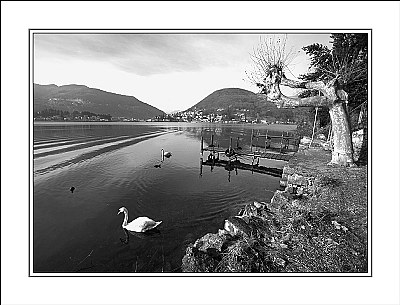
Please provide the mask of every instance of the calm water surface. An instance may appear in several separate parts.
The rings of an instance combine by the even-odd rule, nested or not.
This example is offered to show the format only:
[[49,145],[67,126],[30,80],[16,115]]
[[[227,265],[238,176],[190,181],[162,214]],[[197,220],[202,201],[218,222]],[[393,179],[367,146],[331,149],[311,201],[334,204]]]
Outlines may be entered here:
[[[188,244],[207,233],[215,233],[222,227],[226,218],[236,213],[244,204],[254,200],[267,202],[279,186],[279,178],[242,170],[229,172],[222,167],[200,167],[200,141],[202,135],[209,144],[211,134],[215,134],[215,140],[223,147],[229,146],[229,137],[238,138],[241,147],[249,146],[252,127],[265,134],[265,129],[286,130],[294,126],[209,125],[196,123],[169,123],[159,124],[143,123],[105,124],[43,123],[34,125],[33,166],[33,272],[180,272],[181,260]],[[129,211],[129,221],[141,215],[163,221],[158,230],[150,234],[126,234],[122,227],[123,215],[117,215],[120,206],[125,206]],[[160,169],[153,166],[160,163],[162,148],[173,153],[172,157],[163,161]],[[278,161],[262,161],[261,165],[282,168],[285,163]],[[69,192],[73,185],[76,191]]]

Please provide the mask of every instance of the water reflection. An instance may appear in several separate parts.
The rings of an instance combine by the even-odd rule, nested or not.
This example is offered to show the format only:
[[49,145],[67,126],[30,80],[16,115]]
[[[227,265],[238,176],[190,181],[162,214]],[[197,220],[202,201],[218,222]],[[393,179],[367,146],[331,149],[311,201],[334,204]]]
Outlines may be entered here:
[[[238,175],[238,169],[246,171],[250,171],[252,173],[258,173],[267,175],[275,177],[281,177],[282,173],[282,169],[278,167],[269,167],[260,165],[260,158],[254,159],[253,157],[251,164],[238,160],[213,158],[209,156],[205,161],[203,158],[200,158],[200,177],[204,176],[203,175],[203,166],[209,166],[212,173],[215,167],[220,167],[224,168],[224,170],[228,172],[227,176],[228,182],[231,182],[231,172],[235,170],[235,175]],[[255,164],[254,160],[257,160]]]
[[153,239],[160,238],[161,231],[159,229],[155,228],[149,231],[143,232],[138,232],[128,231],[127,229],[123,228],[123,230],[125,234],[125,239],[121,238],[120,239],[121,242],[125,244],[128,244],[130,235],[143,240],[148,240]]

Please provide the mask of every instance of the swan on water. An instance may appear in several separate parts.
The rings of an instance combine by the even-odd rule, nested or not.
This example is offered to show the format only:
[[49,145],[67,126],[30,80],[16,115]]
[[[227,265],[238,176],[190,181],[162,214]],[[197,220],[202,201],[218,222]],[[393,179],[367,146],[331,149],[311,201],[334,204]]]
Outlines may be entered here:
[[152,229],[158,226],[158,225],[162,223],[162,221],[157,222],[147,217],[139,217],[128,223],[128,212],[127,208],[123,207],[121,207],[117,215],[121,213],[124,213],[124,219],[122,225],[123,228],[129,231],[138,232],[144,232]]
[[164,157],[168,158],[172,156],[172,153],[170,152],[165,152],[164,149],[161,149],[162,157]]

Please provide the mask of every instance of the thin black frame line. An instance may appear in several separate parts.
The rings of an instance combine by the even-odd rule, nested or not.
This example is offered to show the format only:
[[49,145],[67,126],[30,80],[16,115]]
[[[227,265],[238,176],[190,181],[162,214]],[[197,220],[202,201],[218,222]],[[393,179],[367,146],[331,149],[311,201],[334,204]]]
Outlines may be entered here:
[[[37,32],[32,34],[35,35],[93,35],[260,35],[275,34],[310,35],[327,34],[331,34],[333,31],[327,32],[296,32],[288,33],[287,31],[283,32],[167,32],[169,33],[161,32],[139,32],[141,31],[133,32],[56,32],[57,30],[53,32]],[[368,29],[359,31],[369,31]]]
[[[314,29],[310,30],[306,28],[270,28],[266,29],[246,28],[248,29],[228,28],[211,29],[203,28],[146,28],[111,28],[105,29],[107,28],[29,28],[30,31],[46,31],[46,30],[50,31],[55,30],[66,31],[73,30],[77,31],[81,30],[86,31],[86,30],[91,31],[131,31],[135,30],[140,31],[158,31],[156,30],[165,31],[218,31],[238,31],[242,32],[247,31],[278,31],[276,32],[292,31],[302,33],[299,31],[308,31],[304,34],[313,33],[312,31],[320,31],[314,33],[319,33],[322,31],[327,31],[329,34],[333,31],[341,30],[345,31],[364,30],[372,30],[372,28],[355,28],[351,29],[345,28],[328,28]],[[207,32],[205,33],[211,33]]]
[[[371,248],[370,258],[371,270],[366,272],[368,275],[353,275],[349,276],[343,275],[326,275],[328,276],[320,275],[322,272],[311,272],[306,274],[319,274],[317,275],[294,275],[290,276],[278,275],[272,274],[274,275],[250,275],[246,276],[240,275],[217,275],[219,276],[211,275],[203,275],[205,276],[198,275],[186,276],[184,273],[175,275],[127,275],[123,274],[119,275],[102,275],[96,276],[94,272],[93,275],[32,275],[30,271],[30,257],[31,252],[30,245],[30,203],[30,193],[31,189],[30,184],[30,165],[31,161],[30,148],[30,123],[28,127],[29,137],[29,163],[29,175],[28,179],[29,183],[29,196],[28,205],[29,216],[28,220],[29,224],[28,229],[29,238],[28,243],[29,246],[28,277],[214,277],[259,277],[263,278],[268,277],[347,277],[372,277],[373,264],[372,255],[372,232],[370,233],[368,229],[368,218],[371,217],[371,231],[373,230],[372,213],[373,206],[372,201],[372,178],[371,180],[371,215],[369,215],[368,202],[369,177],[367,169],[367,255]],[[371,178],[372,176],[372,78],[372,28],[368,29],[326,29],[330,35],[334,31],[341,30],[350,31],[354,30],[367,31],[371,40],[370,47],[370,76],[371,84],[368,90],[370,90],[371,116],[371,130],[369,133],[371,137],[368,137],[368,142],[371,138],[371,152],[367,150],[371,155],[371,164],[366,165],[371,167]],[[40,29],[28,29],[29,37],[28,36],[29,45],[29,56],[28,60],[29,68],[28,82],[29,95],[29,103],[28,107],[29,111],[29,121],[30,119],[30,106],[31,98],[30,94],[31,84],[31,73],[34,74],[34,58],[32,58],[32,72],[30,68],[30,54],[34,55],[34,47],[33,43],[35,34],[56,34],[55,32],[43,33],[33,33],[34,30],[42,30]],[[322,33],[324,32],[296,32],[295,34],[315,34]],[[214,32],[204,32],[204,34],[214,34]],[[241,32],[237,34],[250,34],[247,32]],[[144,32],[143,34],[156,34],[154,33]],[[371,245],[369,245],[369,234],[371,239]],[[192,34],[203,34],[200,32],[195,32]],[[220,30],[225,30],[229,31],[231,29],[217,29]],[[114,32],[112,33],[108,32],[108,34],[119,34]],[[186,29],[174,29],[177,30],[183,31]],[[31,38],[32,33],[32,47],[30,42]],[[164,32],[160,32],[160,34],[169,34]],[[264,34],[257,32],[253,34]],[[203,29],[192,29],[195,30],[205,30]],[[124,29],[127,30],[136,30],[134,29]],[[73,34],[78,34],[80,33],[73,32]],[[55,29],[59,31],[64,29]],[[167,31],[170,29],[161,29]],[[229,34],[224,32],[220,34]],[[134,35],[139,33],[130,33]],[[258,30],[263,32],[264,29]],[[93,31],[97,29],[89,29]],[[113,29],[109,29],[109,31],[113,31]],[[151,31],[155,29],[147,29]],[[213,29],[205,29],[209,31]],[[246,31],[246,29],[242,29],[242,31]],[[285,31],[291,29],[283,29]],[[97,33],[89,33],[93,35]],[[367,125],[369,120],[369,115],[368,117]],[[44,29],[47,30],[54,30],[52,29]],[[62,34],[67,34],[64,31]],[[145,29],[139,29],[144,31]]]
[[[31,123],[30,119],[31,115],[31,111],[30,107],[31,101],[31,92],[30,94],[31,86],[31,75],[33,68],[31,72],[31,34],[29,31],[28,36],[28,64],[29,68],[28,77],[28,123],[29,121],[28,128],[29,139],[28,146],[28,172],[29,170],[28,179],[28,233],[29,231],[28,238],[28,275],[30,275],[31,267],[30,265],[31,255],[33,256],[33,253],[31,253],[31,234],[30,228],[31,222],[30,224],[31,212],[30,208],[31,180]],[[32,56],[35,49],[32,47]]]
[[[373,273],[373,269],[372,265],[373,261],[372,257],[373,253],[372,248],[372,240],[373,236],[372,232],[373,228],[372,227],[373,223],[372,219],[373,215],[372,211],[373,207],[373,203],[372,200],[373,196],[372,191],[373,191],[372,184],[372,176],[373,178],[372,171],[373,168],[372,163],[372,150],[373,152],[372,137],[372,108],[373,84],[372,86],[373,79],[372,68],[373,70],[372,60],[373,56],[372,55],[373,50],[372,37],[372,28],[370,34],[370,44],[368,47],[370,50],[370,58],[369,62],[371,71],[369,75],[371,84],[368,88],[371,100],[370,103],[371,127],[371,131],[368,130],[367,134],[368,138],[368,142],[370,142],[371,151],[369,153],[369,147],[367,142],[367,168],[367,203],[368,205],[369,179],[371,179],[370,183],[371,183],[370,189],[371,193],[371,210],[369,216],[369,210],[367,205],[367,254],[370,254],[371,270],[370,269],[371,278]],[[369,229],[368,223],[369,219],[371,222],[371,233]],[[368,113],[367,121],[367,125],[369,130],[369,115]],[[371,154],[371,161],[369,165],[368,155]],[[368,174],[368,170],[370,167],[371,173],[370,177]],[[369,237],[371,240],[369,246]]]
[[[319,276],[297,275],[290,275],[286,276],[278,275],[277,276],[273,275],[268,276],[266,275],[245,275],[247,276],[239,275],[192,275],[196,272],[192,272],[188,273],[177,273],[179,275],[173,276],[175,275],[135,275],[125,275],[125,272],[118,275],[89,275],[91,274],[85,275],[42,275],[30,276],[33,277],[49,278],[54,277],[63,277],[67,278],[71,277],[75,277],[79,278],[84,277],[116,277],[116,278],[121,277],[156,277],[160,278],[165,277],[186,277],[190,278],[192,277],[196,278],[203,277],[210,277],[215,278],[224,277],[228,278],[232,277],[237,278],[237,277],[246,278],[250,277],[253,278],[267,278],[271,277],[290,278],[296,277],[313,278],[321,277],[322,278],[327,278],[332,277],[337,278],[341,277],[342,278],[368,278],[373,276],[371,275],[364,275],[366,276],[360,275],[348,276],[344,275],[326,276]],[[204,274],[203,272],[199,274]],[[240,274],[240,272],[236,272]],[[343,274],[343,272],[339,274]],[[184,275],[188,274],[190,275]]]

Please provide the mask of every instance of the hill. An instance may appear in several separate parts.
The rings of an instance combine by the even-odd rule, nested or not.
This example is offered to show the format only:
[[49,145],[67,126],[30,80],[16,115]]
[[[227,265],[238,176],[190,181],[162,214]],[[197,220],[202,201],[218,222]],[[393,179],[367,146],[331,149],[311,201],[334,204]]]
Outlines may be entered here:
[[229,106],[233,108],[237,108],[252,109],[257,104],[258,100],[257,95],[250,91],[242,89],[236,88],[226,88],[215,91],[193,106],[187,110],[191,111],[195,109],[212,110],[223,109],[227,109]]
[[67,85],[61,86],[53,85],[44,85],[34,84],[34,91],[33,89],[34,98],[33,107],[35,112],[50,108],[60,110],[72,112],[75,111],[87,111],[100,114],[109,114],[114,117],[123,117],[139,119],[146,119],[165,114],[164,112],[156,108],[141,101],[134,97],[107,92],[99,89],[92,88],[82,85]]
[[287,120],[299,122],[305,120],[309,120],[309,108],[285,109],[278,109],[274,103],[265,100],[265,95],[256,94],[250,91],[238,88],[223,88],[212,93],[186,111],[202,110],[206,114],[219,112],[222,114],[240,112],[246,111],[247,117],[260,118],[265,118],[271,121],[279,120],[280,121],[287,121]]

